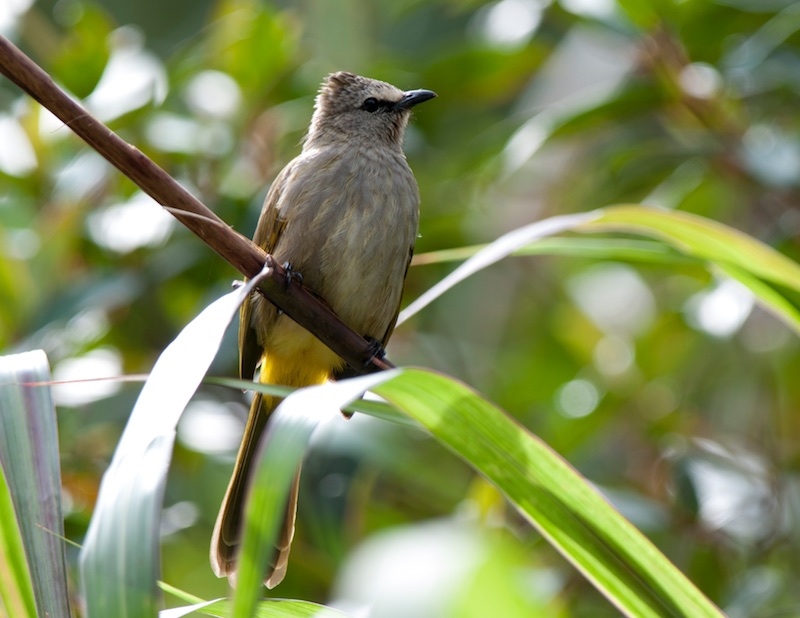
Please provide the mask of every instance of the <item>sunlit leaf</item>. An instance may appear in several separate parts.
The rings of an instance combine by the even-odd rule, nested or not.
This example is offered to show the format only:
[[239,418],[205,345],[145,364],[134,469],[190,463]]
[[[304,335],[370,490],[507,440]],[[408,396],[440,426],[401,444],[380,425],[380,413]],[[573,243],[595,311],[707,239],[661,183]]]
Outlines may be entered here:
[[[331,608],[309,602],[292,600],[262,600],[257,603],[251,615],[255,618],[347,618],[347,614]],[[215,616],[221,618],[235,618],[240,615],[233,611],[233,602],[227,599],[219,599],[181,608],[177,608],[161,611],[158,618],[179,618],[190,615],[202,615]]]
[[115,25],[102,8],[95,4],[85,3],[80,5],[72,5],[64,8],[64,12],[71,12],[69,18],[75,20],[69,33],[62,41],[57,53],[52,58],[49,69],[56,79],[63,83],[67,89],[80,98],[84,98],[90,94],[99,81],[110,55],[109,36]]
[[404,370],[399,376],[371,388],[421,423],[438,439],[492,481],[536,528],[619,609],[628,616],[717,616],[723,616],[652,544],[616,511],[589,483],[547,446],[495,406],[461,383],[451,378],[423,370]]
[[605,230],[612,229],[654,236],[668,242],[685,253],[710,261],[734,265],[758,277],[800,291],[800,265],[754,238],[725,224],[689,213],[636,206],[614,206],[595,211],[599,215],[590,222],[581,225],[582,231]]
[[[629,239],[605,238],[600,239],[569,237],[551,237],[542,239],[526,245],[510,254],[515,256],[530,255],[551,255],[609,260],[621,260],[637,262],[672,264],[697,263],[661,242]],[[466,260],[488,246],[484,244],[443,250],[414,255],[411,266],[418,266]]]
[[217,352],[224,333],[258,277],[211,304],[185,328],[160,356],[141,392],[108,470],[103,478],[97,503],[81,554],[81,569],[83,589],[88,616],[138,616],[156,614],[158,603],[156,583],[159,569],[159,527],[164,487],[178,420]]
[[[58,440],[55,411],[47,381],[51,379],[47,359],[42,351],[0,357],[0,462],[13,506],[7,501],[8,493],[3,492],[3,521],[9,521],[8,529],[3,524],[3,565],[2,586],[4,602],[30,616],[70,616],[63,539],[64,533],[61,500],[61,483]],[[22,551],[15,530],[18,526],[21,533]]]
[[514,230],[502,236],[474,255],[455,270],[414,301],[400,313],[397,324],[401,324],[459,282],[506,257],[525,246],[545,237],[575,228],[596,218],[596,213],[580,213],[578,214],[553,217]]
[[346,422],[339,411],[374,385],[386,379],[383,373],[298,390],[284,400],[271,416],[267,432],[261,441],[256,462],[256,470],[250,483],[244,518],[236,593],[234,600],[234,615],[240,618],[253,617],[258,597],[263,587],[264,576],[284,514],[291,485],[313,432],[323,422]]
[[[739,231],[718,222],[688,213],[637,206],[615,206],[585,213],[550,218],[523,227],[506,234],[475,252],[472,248],[464,249],[462,254],[471,256],[454,271],[409,305],[400,315],[399,323],[403,322],[458,283],[494,263],[513,254],[527,252],[554,252],[569,254],[571,249],[579,256],[581,244],[552,245],[553,240],[545,240],[547,236],[566,231],[596,232],[612,230],[653,236],[662,240],[684,254],[717,265],[724,272],[726,268],[733,268],[740,274],[737,278],[750,288],[758,300],[790,326],[800,332],[799,310],[776,289],[757,280],[761,279],[800,292],[800,265],[763,243]],[[646,255],[640,248],[620,255],[612,241],[605,245],[606,257],[642,257]],[[595,257],[601,257],[604,249],[595,245],[592,250]],[[452,259],[452,254],[445,253],[444,258],[434,256],[432,262]],[[537,244],[545,241],[544,247],[537,250]],[[651,259],[656,255],[651,253],[647,255]]]
[[8,484],[5,477],[4,471],[0,468],[0,519],[3,523],[0,527],[0,607],[5,607],[9,614],[23,618],[36,618],[36,610],[30,572],[27,565],[21,533]]
[[338,409],[367,389],[377,392],[426,427],[439,440],[459,455],[495,484],[533,525],[616,606],[629,616],[719,616],[723,615],[641,534],[612,508],[603,496],[548,447],[488,401],[452,378],[421,370],[398,370],[300,390],[290,396],[279,410],[263,446],[263,454],[248,503],[241,564],[234,614],[242,618],[253,615],[261,581],[282,516],[290,485],[311,434],[323,419],[336,419]]
[[800,334],[800,310],[776,288],[769,284],[777,284],[800,293],[800,265],[763,243],[735,229],[715,221],[687,213],[634,206],[618,206],[600,210],[600,218],[582,227],[582,231],[605,230],[611,229],[654,236],[671,244],[682,252],[710,262],[748,287],[762,305]]
[[[260,601],[256,604],[253,616],[257,618],[347,618],[346,614],[325,606],[305,601],[295,600],[269,599]],[[165,591],[191,604],[186,606],[163,610],[159,614],[159,618],[178,618],[189,615],[202,615],[217,616],[221,618],[235,618],[233,611],[233,601],[229,599],[217,599],[206,601],[167,584],[161,582],[160,587]]]

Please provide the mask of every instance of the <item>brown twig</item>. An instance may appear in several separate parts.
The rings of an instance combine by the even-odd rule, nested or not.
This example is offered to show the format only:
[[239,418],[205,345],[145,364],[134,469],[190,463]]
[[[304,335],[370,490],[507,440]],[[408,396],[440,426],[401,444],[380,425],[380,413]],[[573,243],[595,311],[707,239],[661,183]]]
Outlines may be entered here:
[[6,38],[0,35],[0,72],[65,123],[68,127],[186,226],[245,276],[252,277],[259,273],[265,263],[272,267],[272,274],[259,285],[265,296],[339,355],[358,372],[376,371],[393,367],[387,360],[374,358],[369,342],[348,327],[319,299],[294,281],[287,285],[284,269],[269,255],[247,238],[235,231],[138,149],[123,140],[64,93],[45,72]]

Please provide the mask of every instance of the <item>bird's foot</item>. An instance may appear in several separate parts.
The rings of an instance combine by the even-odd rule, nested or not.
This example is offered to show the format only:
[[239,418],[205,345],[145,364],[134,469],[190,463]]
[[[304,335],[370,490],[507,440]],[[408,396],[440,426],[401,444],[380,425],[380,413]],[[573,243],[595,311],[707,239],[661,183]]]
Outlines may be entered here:
[[365,369],[372,364],[373,360],[378,359],[383,359],[386,354],[385,350],[381,342],[374,338],[370,337],[366,337],[369,343],[368,350],[370,354],[369,358],[364,364]]
[[302,274],[294,269],[289,261],[284,262],[282,266],[285,272],[285,285],[287,288],[294,279],[299,285],[303,285],[303,278]]

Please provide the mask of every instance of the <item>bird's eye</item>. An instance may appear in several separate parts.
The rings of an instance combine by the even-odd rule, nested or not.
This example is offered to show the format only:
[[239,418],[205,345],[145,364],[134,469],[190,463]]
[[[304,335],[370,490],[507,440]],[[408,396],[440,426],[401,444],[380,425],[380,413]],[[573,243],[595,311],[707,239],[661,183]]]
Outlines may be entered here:
[[375,97],[370,97],[365,100],[362,105],[362,109],[371,113],[372,113],[378,110],[380,106],[378,101]]

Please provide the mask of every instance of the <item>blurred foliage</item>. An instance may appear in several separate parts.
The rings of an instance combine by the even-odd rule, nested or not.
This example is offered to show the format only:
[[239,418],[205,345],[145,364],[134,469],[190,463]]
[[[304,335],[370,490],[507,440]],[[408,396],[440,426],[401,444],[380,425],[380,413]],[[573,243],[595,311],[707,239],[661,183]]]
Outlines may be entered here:
[[[419,109],[407,140],[407,153],[420,185],[423,204],[418,253],[484,242],[539,218],[627,201],[700,213],[738,228],[796,259],[800,258],[799,9],[789,0],[566,0],[300,1],[219,0],[154,2],[41,0],[0,7],[0,29],[125,139],[141,148],[238,230],[252,232],[269,181],[299,149],[317,86],[327,72],[344,69],[389,81],[403,88],[431,87],[440,97]],[[531,256],[508,259],[463,283],[396,332],[388,353],[395,363],[425,365],[461,378],[510,411],[584,473],[731,617],[800,612],[799,569],[800,356],[796,337],[736,286],[697,266],[626,263],[596,258]],[[202,306],[226,290],[237,274],[5,79],[0,80],[0,350],[45,349],[58,379],[149,371],[157,355]],[[288,576],[277,595],[324,602],[355,597],[345,565],[361,542],[392,532],[429,547],[436,540],[412,532],[426,519],[473,521],[496,560],[509,560],[518,579],[497,581],[484,562],[452,615],[469,615],[467,596],[502,595],[508,605],[560,616],[614,616],[608,603],[512,513],[486,506],[467,467],[415,431],[366,422],[358,444],[322,438],[307,459],[298,531]],[[169,482],[163,536],[165,581],[209,598],[227,593],[207,567],[208,542],[245,411],[239,394],[209,386],[196,398],[182,426]],[[105,469],[138,387],[89,383],[58,392],[68,536],[80,543]],[[410,270],[406,298],[414,298],[453,268],[439,263]],[[237,371],[233,336],[212,371],[227,376]]]

